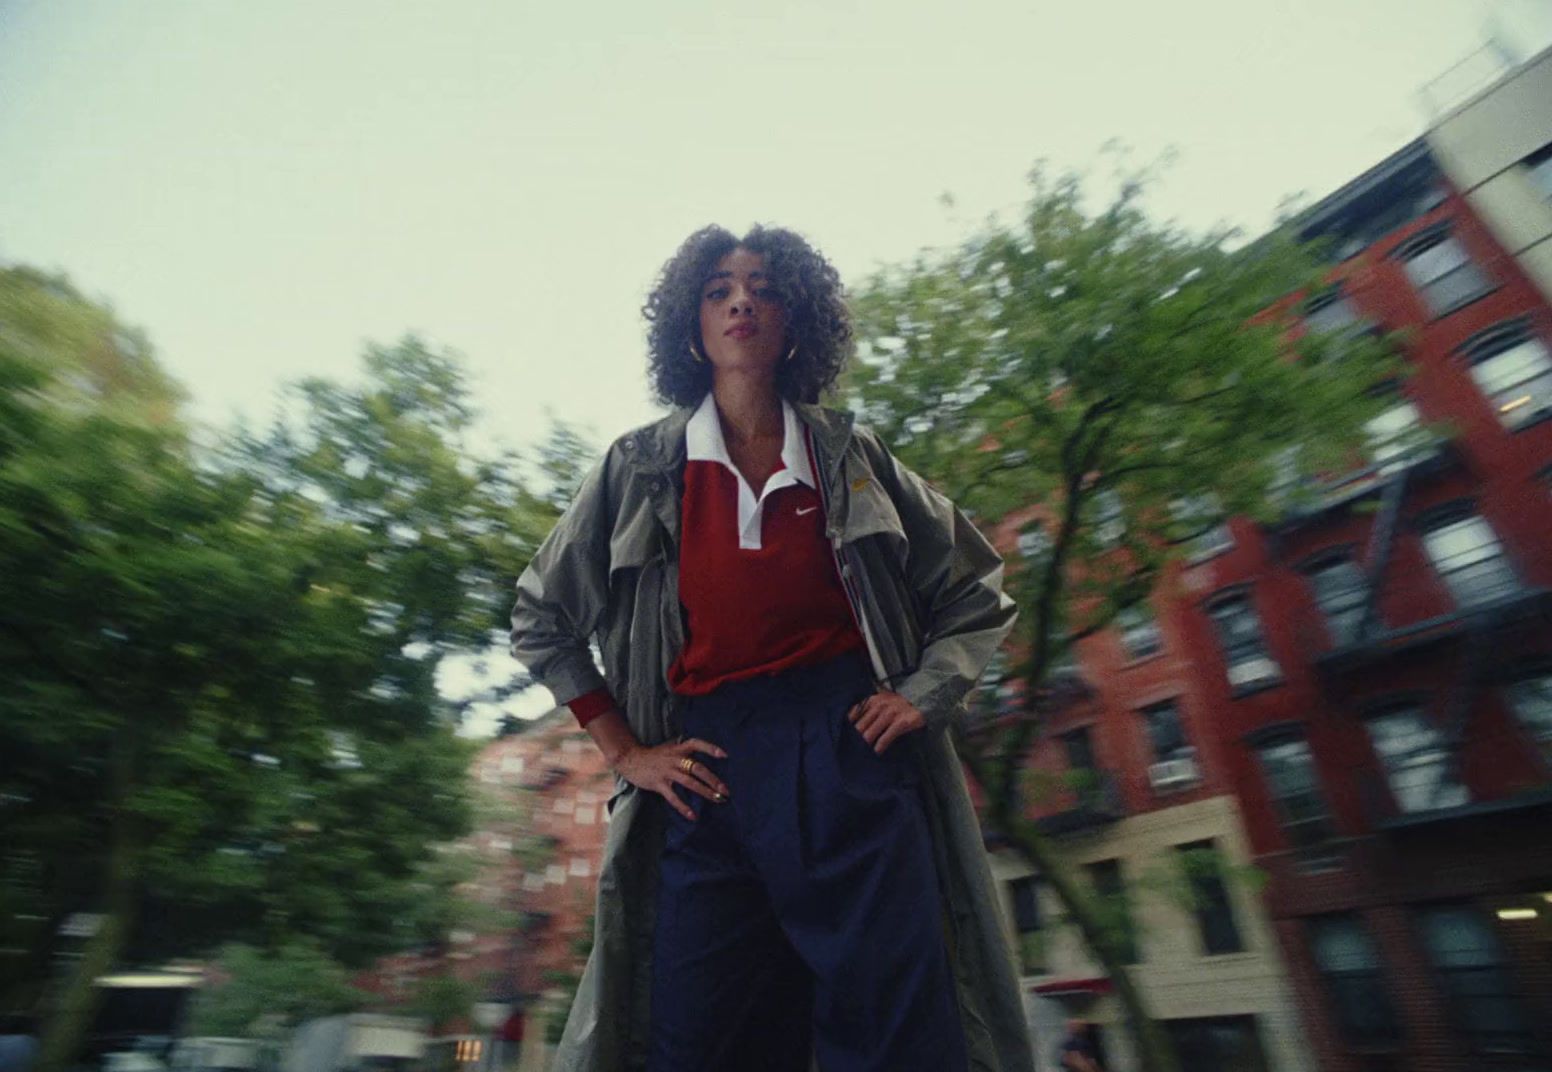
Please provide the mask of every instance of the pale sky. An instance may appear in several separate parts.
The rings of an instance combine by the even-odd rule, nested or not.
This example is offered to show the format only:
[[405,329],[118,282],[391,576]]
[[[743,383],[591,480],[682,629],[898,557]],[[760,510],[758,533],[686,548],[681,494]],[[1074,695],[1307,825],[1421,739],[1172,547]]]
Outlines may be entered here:
[[205,420],[267,416],[277,385],[303,375],[354,376],[361,344],[415,330],[463,352],[475,377],[486,437],[521,446],[542,432],[545,409],[592,426],[602,440],[655,416],[645,385],[640,304],[656,270],[688,232],[706,223],[773,222],[805,232],[852,282],[923,247],[953,241],[990,212],[1016,207],[1033,161],[1081,168],[1113,137],[1148,159],[1173,146],[1180,158],[1153,200],[1158,212],[1198,227],[1224,219],[1258,231],[1286,193],[1325,194],[1422,131],[1417,91],[1483,42],[1491,12],[1508,42],[1525,55],[1552,41],[1552,4],[1531,0],[1205,0],[1048,3],[800,0],[784,3],[301,0],[0,0],[0,259],[60,269],[149,335]]

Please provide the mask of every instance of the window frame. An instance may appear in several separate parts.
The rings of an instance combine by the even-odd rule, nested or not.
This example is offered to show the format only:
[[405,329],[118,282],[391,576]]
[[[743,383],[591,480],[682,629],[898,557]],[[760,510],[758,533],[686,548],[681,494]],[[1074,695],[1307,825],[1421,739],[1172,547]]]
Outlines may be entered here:
[[[1203,956],[1223,956],[1246,952],[1247,948],[1225,877],[1224,857],[1214,838],[1207,838],[1174,846],[1192,902],[1191,911],[1195,918]],[[1199,854],[1195,859],[1190,858],[1192,853]]]
[[[1350,645],[1361,639],[1358,628],[1362,624],[1370,596],[1368,578],[1358,561],[1353,547],[1345,547],[1324,550],[1307,558],[1298,566],[1298,573],[1304,578],[1312,599],[1320,613],[1332,646],[1338,648]],[[1333,606],[1322,600],[1321,591],[1315,580],[1317,576],[1344,565],[1350,568],[1356,576],[1357,584],[1339,594],[1355,596],[1353,605]],[[1343,630],[1338,628],[1339,614],[1351,614],[1355,612],[1357,617]],[[1378,620],[1378,606],[1374,616]]]
[[[1283,680],[1281,667],[1271,654],[1262,621],[1255,604],[1253,587],[1241,585],[1221,590],[1204,601],[1202,605],[1212,627],[1231,689],[1237,695],[1254,691],[1280,684]],[[1219,610],[1234,602],[1243,605],[1253,627],[1253,637],[1248,634],[1231,646],[1221,624],[1224,619]],[[1236,684],[1233,674],[1234,668],[1250,664],[1259,659],[1264,660],[1273,668],[1271,675]]]
[[[1425,511],[1413,519],[1412,526],[1418,533],[1425,555],[1436,576],[1458,610],[1464,611],[1495,602],[1520,590],[1523,586],[1522,575],[1510,558],[1507,549],[1490,521],[1479,512],[1471,500],[1456,500]],[[1445,570],[1430,540],[1444,530],[1473,520],[1485,527],[1497,549],[1496,555],[1472,560],[1465,565]],[[1488,561],[1489,557],[1497,562],[1502,574],[1497,586],[1480,596],[1473,596],[1467,588],[1458,586],[1452,579],[1482,562]],[[1457,551],[1445,556],[1446,560],[1457,558],[1462,553]]]
[[1095,539],[1102,547],[1113,548],[1120,545],[1127,533],[1127,521],[1124,501],[1117,490],[1113,487],[1099,489],[1093,493],[1094,506],[1090,524]]
[[[1365,712],[1362,719],[1366,735],[1392,800],[1400,815],[1415,815],[1452,809],[1472,803],[1473,795],[1468,785],[1457,776],[1450,754],[1449,743],[1422,696],[1395,697]],[[1386,752],[1373,728],[1376,723],[1407,715],[1415,716],[1418,727],[1425,731],[1426,742],[1413,745],[1408,751]],[[1417,787],[1417,783],[1404,781],[1405,777],[1420,770],[1441,768],[1442,776],[1432,787],[1428,800],[1420,806],[1410,806],[1407,791]],[[1453,787],[1461,799],[1439,803],[1440,794]],[[1437,761],[1425,764],[1420,757],[1440,755]]]
[[[1339,912],[1310,917],[1306,922],[1305,934],[1311,958],[1329,1009],[1340,1034],[1349,1047],[1356,1049],[1393,1049],[1401,1043],[1403,1036],[1402,1024],[1393,1001],[1382,950],[1362,915],[1356,912]],[[1359,936],[1370,963],[1362,967],[1336,968],[1322,962],[1319,929],[1333,927],[1340,923],[1353,925],[1351,934]],[[1354,1022],[1352,1014],[1356,1007],[1351,994],[1353,980],[1363,980],[1369,989],[1368,995],[1381,1021],[1377,1031],[1371,1032]]]
[[[1122,609],[1116,613],[1115,622],[1120,634],[1121,646],[1129,661],[1136,662],[1151,658],[1163,652],[1164,648],[1162,631],[1159,625],[1158,618],[1152,607],[1144,601]],[[1133,638],[1142,633],[1147,638],[1141,643],[1135,643]]]
[[[1111,857],[1082,865],[1102,911],[1113,916],[1118,931],[1116,951],[1123,964],[1136,965],[1143,961],[1140,937],[1126,884],[1125,874],[1120,857]],[[1114,875],[1114,889],[1108,889],[1101,885],[1100,875]]]
[[[1389,401],[1386,407],[1362,424],[1369,467],[1378,474],[1389,475],[1409,466],[1436,448],[1436,444],[1427,433],[1428,424],[1416,401],[1407,396],[1392,382],[1374,389],[1373,396]],[[1402,427],[1382,438],[1375,434],[1375,426],[1388,416],[1402,410],[1408,410],[1413,418]]]
[[[1526,1017],[1526,1009],[1514,985],[1512,965],[1501,937],[1485,912],[1477,905],[1467,902],[1449,902],[1417,907],[1412,911],[1412,922],[1435,984],[1456,1030],[1469,1044],[1472,1052],[1480,1054],[1533,1054],[1537,1051],[1534,1034]],[[1440,949],[1435,943],[1436,932],[1429,922],[1447,913],[1455,913],[1467,918],[1480,927],[1478,934],[1487,938],[1486,952],[1492,955],[1490,963],[1473,965],[1450,965],[1441,962]],[[1484,996],[1501,1002],[1501,1009],[1509,1013],[1508,1019],[1519,1019],[1519,1029],[1506,1032],[1484,1030],[1469,1009],[1480,1004]],[[1495,992],[1488,994],[1469,992],[1476,987],[1459,985],[1462,976],[1477,978],[1486,975],[1496,981]],[[1518,1045],[1492,1045],[1486,1039],[1508,1034],[1517,1039]]]
[[[1139,708],[1138,713],[1142,718],[1149,747],[1150,763],[1154,764],[1195,757],[1196,750],[1185,730],[1183,714],[1178,697],[1169,697]],[[1179,743],[1167,754],[1159,754],[1159,738],[1155,731],[1155,715],[1166,710],[1172,715],[1174,733]]]
[[[1170,504],[1172,518],[1176,525],[1191,526],[1198,531],[1187,539],[1174,541],[1185,545],[1187,563],[1195,565],[1232,550],[1236,546],[1229,520],[1217,496],[1210,493],[1175,498]],[[1218,519],[1209,527],[1202,527],[1209,518]]]
[[[1343,282],[1339,281],[1327,287],[1303,301],[1300,306],[1300,319],[1306,331],[1316,334],[1328,335],[1340,340],[1363,334],[1374,326],[1363,316]],[[1314,317],[1334,306],[1339,306],[1345,309],[1349,315],[1339,324],[1329,327],[1320,327]]]
[[1040,902],[1042,880],[1038,874],[1029,874],[1006,880],[1012,910],[1010,916],[1018,946],[1020,968],[1024,975],[1044,974],[1049,968],[1045,941],[1047,932]]
[[[1293,852],[1312,868],[1327,869],[1340,859],[1334,850],[1329,853],[1322,851],[1336,845],[1337,833],[1314,751],[1303,726],[1279,726],[1274,731],[1253,735],[1246,740],[1254,750],[1261,779],[1285,837]],[[1266,756],[1267,750],[1288,745],[1301,745],[1309,783],[1297,793],[1283,794],[1278,780],[1274,778]],[[1316,807],[1299,816],[1289,802],[1307,800]],[[1313,836],[1303,834],[1307,830],[1317,831]]]
[[[1474,334],[1457,348],[1456,352],[1466,365],[1467,372],[1480,395],[1493,412],[1499,425],[1509,431],[1519,431],[1552,416],[1552,345],[1536,328],[1529,317],[1521,316],[1497,323]],[[1542,367],[1535,374],[1492,392],[1478,375],[1477,369],[1525,345],[1539,348]],[[1499,403],[1500,396],[1542,380],[1546,381],[1546,390],[1539,403],[1521,410],[1505,411]],[[1520,414],[1512,419],[1506,419],[1509,412]]]
[[[1428,228],[1397,246],[1391,256],[1399,262],[1418,299],[1434,320],[1445,317],[1493,292],[1498,287],[1472,256],[1470,251],[1457,235],[1448,221]],[[1433,275],[1423,278],[1413,267],[1426,253],[1449,244],[1461,254],[1459,260]],[[1440,283],[1459,274],[1464,278],[1475,276],[1474,284],[1446,302],[1436,300],[1435,295]]]
[[1503,701],[1516,725],[1529,741],[1543,762],[1552,768],[1552,716],[1548,720],[1545,731],[1538,731],[1524,712],[1520,701],[1514,695],[1517,688],[1533,681],[1545,680],[1548,694],[1552,697],[1552,664],[1532,662],[1520,666],[1504,677],[1501,689]]

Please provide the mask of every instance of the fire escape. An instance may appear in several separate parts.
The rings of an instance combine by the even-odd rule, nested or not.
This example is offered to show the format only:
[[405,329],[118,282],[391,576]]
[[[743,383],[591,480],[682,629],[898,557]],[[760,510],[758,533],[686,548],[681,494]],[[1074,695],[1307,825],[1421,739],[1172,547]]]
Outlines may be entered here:
[[[1396,627],[1385,626],[1378,614],[1379,599],[1387,581],[1410,490],[1464,462],[1448,443],[1434,442],[1394,459],[1372,465],[1332,485],[1322,502],[1285,526],[1284,531],[1361,500],[1377,500],[1377,508],[1363,556],[1363,597],[1360,612],[1348,635],[1312,658],[1327,696],[1340,705],[1361,672],[1405,656],[1436,650],[1440,659],[1453,657],[1457,667],[1431,714],[1445,757],[1439,787],[1463,786],[1463,757],[1470,739],[1473,713],[1484,691],[1502,678],[1506,662],[1538,638],[1552,637],[1552,591],[1523,583],[1511,574],[1484,598],[1463,602],[1447,613]],[[1362,783],[1365,810],[1376,828],[1403,829],[1460,817],[1552,805],[1552,787],[1463,804],[1438,800],[1435,807],[1407,810],[1398,808],[1384,779],[1376,777]]]

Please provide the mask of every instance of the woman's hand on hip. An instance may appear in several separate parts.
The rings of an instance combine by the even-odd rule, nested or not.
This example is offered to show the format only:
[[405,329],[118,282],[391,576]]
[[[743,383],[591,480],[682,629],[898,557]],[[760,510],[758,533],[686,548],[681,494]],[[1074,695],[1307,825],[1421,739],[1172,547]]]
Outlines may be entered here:
[[705,764],[695,758],[699,754],[725,759],[728,755],[715,745],[700,739],[693,738],[680,742],[672,742],[654,746],[637,745],[626,750],[613,764],[615,771],[634,786],[660,794],[684,819],[694,821],[695,814],[680,796],[675,787],[682,787],[715,803],[725,803],[730,794],[728,788]]
[[902,736],[923,728],[927,722],[921,711],[899,693],[882,691],[865,698],[850,710],[847,717],[875,751],[880,755]]

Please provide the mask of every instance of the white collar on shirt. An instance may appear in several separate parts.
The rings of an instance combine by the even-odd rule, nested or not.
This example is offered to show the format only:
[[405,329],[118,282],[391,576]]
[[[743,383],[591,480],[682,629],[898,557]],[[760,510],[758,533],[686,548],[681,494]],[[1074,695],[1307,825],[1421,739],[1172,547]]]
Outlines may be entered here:
[[738,487],[738,515],[739,545],[741,549],[759,549],[762,545],[763,507],[766,499],[781,488],[800,483],[812,488],[817,487],[810,463],[802,425],[793,407],[783,399],[784,435],[781,457],[782,467],[770,476],[758,497],[733,464],[727,449],[713,395],[709,391],[686,426],[687,461],[709,461],[722,464],[736,476]]

